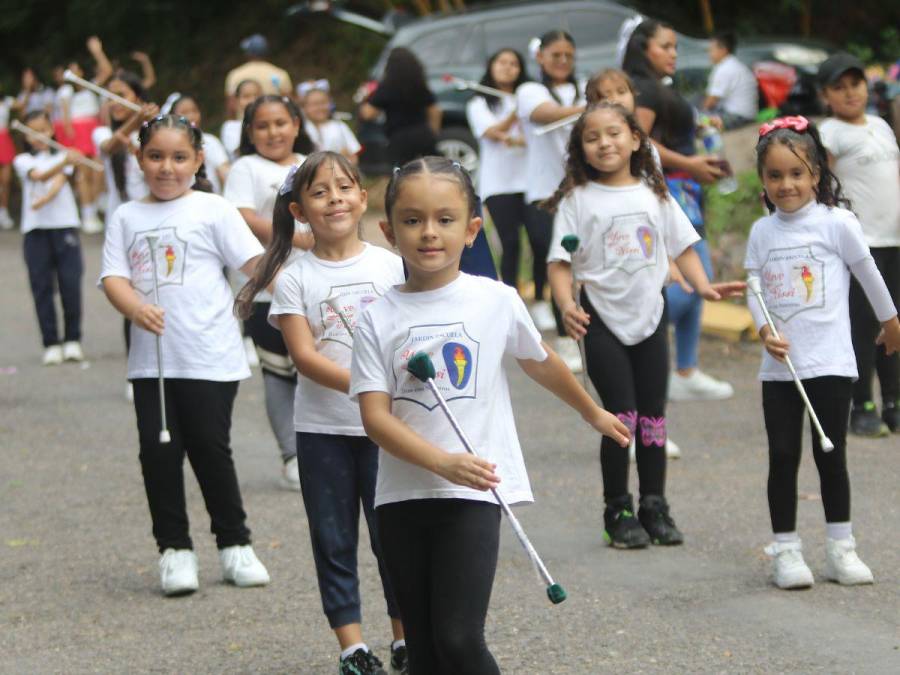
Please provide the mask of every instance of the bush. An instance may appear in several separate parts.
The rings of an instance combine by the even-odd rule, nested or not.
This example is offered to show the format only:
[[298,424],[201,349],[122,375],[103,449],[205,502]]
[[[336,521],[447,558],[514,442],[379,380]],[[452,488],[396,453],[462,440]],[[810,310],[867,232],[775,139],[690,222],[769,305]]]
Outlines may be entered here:
[[731,194],[723,195],[713,186],[705,187],[706,209],[706,231],[711,247],[716,248],[723,234],[737,234],[746,239],[753,222],[764,214],[764,207],[761,199],[762,185],[757,173],[751,170],[737,174],[739,188]]

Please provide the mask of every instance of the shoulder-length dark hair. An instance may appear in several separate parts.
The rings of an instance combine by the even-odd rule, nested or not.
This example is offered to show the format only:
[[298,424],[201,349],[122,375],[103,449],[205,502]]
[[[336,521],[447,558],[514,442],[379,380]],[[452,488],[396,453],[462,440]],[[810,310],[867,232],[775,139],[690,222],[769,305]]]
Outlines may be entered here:
[[392,49],[387,59],[381,85],[390,91],[399,99],[414,105],[422,105],[431,98],[424,67],[420,61],[412,51],[404,47],[397,47]]
[[240,143],[238,153],[240,157],[259,153],[251,140],[250,130],[257,110],[262,105],[270,103],[277,103],[284,106],[292,119],[299,121],[299,130],[292,149],[293,152],[307,155],[314,150],[313,143],[305,131],[302,116],[298,107],[291,99],[278,95],[263,95],[256,99],[246,107],[242,121]]
[[[516,58],[520,70],[518,78],[514,82],[512,86],[514,92],[521,84],[530,80],[523,57],[516,49],[505,47],[498,50],[487,60],[485,72],[480,81],[480,84],[488,87],[499,88],[491,73],[495,61],[503,54],[507,53],[511,54]],[[496,112],[500,104],[500,98],[494,95],[477,93],[486,100],[488,107],[491,111]]]
[[[566,41],[574,47],[576,47],[575,41],[571,34],[563,30],[557,29],[544,33],[539,39],[540,44],[539,51],[541,51],[558,41]],[[540,76],[541,78],[541,83],[545,85],[551,96],[558,104],[562,104],[562,101],[554,90],[552,79],[542,67]],[[576,101],[579,97],[578,84],[575,74],[574,62],[572,71],[566,80],[575,87],[576,93]]]

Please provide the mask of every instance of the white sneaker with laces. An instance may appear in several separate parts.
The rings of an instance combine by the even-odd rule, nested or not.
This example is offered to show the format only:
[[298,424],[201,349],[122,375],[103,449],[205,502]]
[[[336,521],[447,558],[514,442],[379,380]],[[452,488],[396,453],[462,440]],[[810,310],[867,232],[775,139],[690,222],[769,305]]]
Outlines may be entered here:
[[667,438],[665,447],[666,453],[667,458],[672,459],[681,459],[681,451],[679,446],[675,442],[668,438]]
[[765,553],[772,557],[772,572],[775,585],[782,589],[795,589],[812,587],[814,583],[812,572],[806,564],[802,555],[802,545],[799,540],[791,542],[774,542],[765,548]]
[[545,301],[535,301],[529,309],[530,314],[538,330],[541,331],[551,330],[556,328],[556,322],[549,302]]
[[82,231],[87,234],[94,234],[102,232],[104,228],[104,224],[95,213],[93,214],[82,214]]
[[842,585],[849,585],[870,584],[874,582],[873,575],[869,567],[862,562],[857,555],[855,540],[852,535],[847,539],[840,540],[826,539],[826,558],[825,577]]
[[259,367],[259,360],[255,345],[251,337],[244,337],[243,342],[249,367]]
[[84,360],[84,356],[82,348],[78,341],[70,341],[64,343],[62,347],[62,353],[64,361],[73,361],[80,362]]
[[266,569],[256,556],[250,545],[236,545],[219,550],[219,556],[223,571],[223,577],[226,582],[230,582],[239,587],[265,586],[271,581]]
[[559,356],[573,373],[577,374],[583,371],[583,367],[580,350],[577,342],[571,337],[566,336],[557,338],[554,343],[554,349]]
[[299,467],[296,455],[283,464],[281,482],[283,488],[294,491],[300,491],[301,489],[299,474]]
[[50,345],[52,346],[46,347],[42,359],[42,364],[45,366],[58,365],[63,362],[63,349],[61,345]]
[[195,591],[199,588],[198,575],[198,561],[195,553],[189,549],[179,549],[167,548],[163,553],[159,563],[162,589],[165,595],[170,596],[187,594]]
[[729,383],[718,380],[704,373],[698,369],[694,369],[690,375],[686,376],[679,375],[676,371],[670,375],[668,399],[672,401],[715,400],[724,400],[732,397],[734,393],[733,387]]

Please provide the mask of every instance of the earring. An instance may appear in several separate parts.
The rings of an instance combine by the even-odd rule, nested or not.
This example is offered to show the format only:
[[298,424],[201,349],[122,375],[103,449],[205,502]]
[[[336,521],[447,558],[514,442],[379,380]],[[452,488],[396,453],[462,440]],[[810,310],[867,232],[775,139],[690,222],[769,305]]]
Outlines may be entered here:
[[470,248],[469,249],[473,248],[474,244],[474,240],[472,241],[470,241],[465,244],[466,248]]

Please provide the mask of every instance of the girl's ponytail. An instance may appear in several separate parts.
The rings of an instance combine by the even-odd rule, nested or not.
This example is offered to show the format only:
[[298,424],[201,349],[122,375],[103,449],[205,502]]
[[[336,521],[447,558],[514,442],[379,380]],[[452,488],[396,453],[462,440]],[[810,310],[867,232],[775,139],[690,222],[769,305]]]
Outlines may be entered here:
[[201,163],[198,170],[195,175],[195,180],[192,189],[196,191],[211,193],[213,192],[213,186],[207,176],[205,164]]
[[295,230],[295,219],[289,208],[292,201],[297,201],[296,196],[299,175],[298,166],[293,166],[280,190],[274,206],[272,222],[273,236],[256,268],[252,277],[239,291],[235,300],[235,312],[238,317],[246,320],[251,316],[253,303],[255,296],[271,283],[280,268],[291,254],[293,238]]

